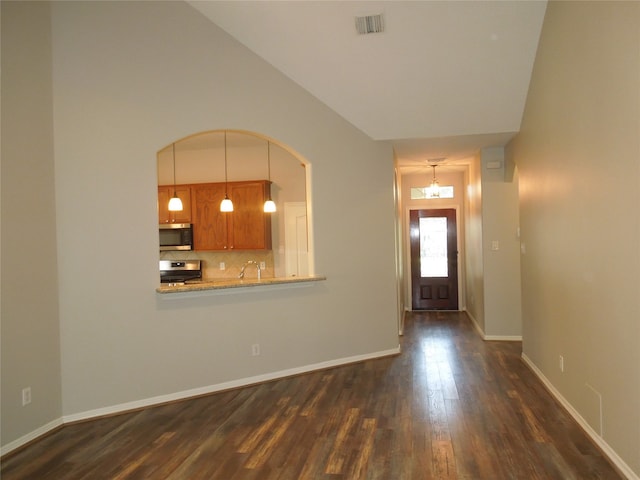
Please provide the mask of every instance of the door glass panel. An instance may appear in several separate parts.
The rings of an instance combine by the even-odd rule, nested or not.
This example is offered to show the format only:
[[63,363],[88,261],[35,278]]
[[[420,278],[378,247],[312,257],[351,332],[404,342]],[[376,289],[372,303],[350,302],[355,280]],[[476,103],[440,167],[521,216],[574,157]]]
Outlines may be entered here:
[[421,277],[448,277],[447,226],[447,217],[427,217],[419,219],[420,243],[420,263]]

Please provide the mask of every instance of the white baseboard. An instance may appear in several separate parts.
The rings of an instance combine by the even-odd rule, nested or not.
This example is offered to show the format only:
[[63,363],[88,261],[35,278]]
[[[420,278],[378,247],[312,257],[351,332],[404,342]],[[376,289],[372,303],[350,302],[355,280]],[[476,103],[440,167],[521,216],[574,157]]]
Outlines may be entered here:
[[487,341],[522,341],[522,336],[512,336],[490,335],[485,335],[484,334],[483,339]]
[[465,310],[464,313],[466,313],[469,318],[470,321],[471,319],[471,323],[481,337],[484,339],[484,332],[480,326],[480,325],[476,319],[477,318],[473,316],[469,310]]
[[474,327],[480,336],[484,339],[485,337],[484,331],[482,329],[474,316],[467,310],[465,310],[465,312],[470,319]]
[[251,385],[296,375],[367,360],[400,354],[400,345],[393,349],[328,361],[265,374],[197,388],[149,398],[69,415],[63,416],[63,423],[69,423],[114,414],[161,404],[169,402]]
[[64,416],[45,425],[4,446],[0,450],[0,455],[4,455],[48,433],[58,427],[65,424],[129,411],[161,404],[169,402],[255,384],[301,374],[373,359],[395,355],[400,353],[400,344],[396,348],[367,354],[353,356],[260,375],[178,392],[120,404]]
[[525,363],[540,380],[553,397],[560,403],[587,434],[598,446],[619,471],[623,475],[629,480],[640,480],[640,477],[634,473],[631,469],[606,442],[586,421],[571,404],[570,404],[537,367],[525,353],[522,353],[522,358]]
[[0,448],[0,457],[30,442],[63,425],[63,420],[61,417],[50,422],[6,445],[5,445]]
[[522,341],[522,336],[492,335],[486,335],[475,318],[468,310],[464,310],[465,312],[471,320],[475,328],[482,338],[483,340],[488,341]]

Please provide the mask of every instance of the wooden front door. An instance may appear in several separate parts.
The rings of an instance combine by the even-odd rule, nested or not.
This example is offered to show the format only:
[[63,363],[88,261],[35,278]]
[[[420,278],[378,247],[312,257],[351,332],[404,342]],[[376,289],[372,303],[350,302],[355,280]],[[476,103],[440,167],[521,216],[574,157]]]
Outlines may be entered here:
[[410,239],[412,290],[412,310],[458,310],[458,286],[457,263],[458,251],[457,247],[456,214],[455,209],[435,209],[431,210],[410,210]]

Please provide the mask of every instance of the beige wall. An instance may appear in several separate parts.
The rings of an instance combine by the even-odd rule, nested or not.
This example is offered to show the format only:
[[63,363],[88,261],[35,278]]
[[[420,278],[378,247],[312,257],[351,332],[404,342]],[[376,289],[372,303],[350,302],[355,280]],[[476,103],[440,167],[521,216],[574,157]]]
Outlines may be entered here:
[[[394,246],[393,157],[389,144],[372,141],[302,89],[247,50],[183,2],[52,2],[53,106],[55,170],[45,174],[45,184],[55,180],[55,208],[37,215],[58,231],[58,278],[62,367],[62,416],[67,421],[221,385],[333,362],[394,352],[398,349]],[[328,279],[308,287],[168,300],[156,294],[157,279],[156,152],[179,137],[211,129],[242,129],[276,138],[309,164],[312,179],[307,193],[311,206],[315,271]],[[49,420],[20,420],[3,444]],[[3,322],[3,341],[15,343],[15,350],[41,354],[20,336],[5,337]],[[46,399],[59,405],[60,384]],[[250,356],[253,343],[261,344],[261,357]],[[40,299],[42,291],[29,289],[29,300]],[[29,224],[24,214],[15,226]],[[3,412],[3,416],[18,414],[15,408]],[[3,388],[3,401],[13,395]],[[54,259],[43,264],[53,271]],[[125,276],[121,264],[130,266]]]
[[507,167],[502,146],[482,149],[473,159],[464,177],[467,184],[464,208],[466,219],[466,309],[479,332],[488,340],[520,340],[522,333],[520,282],[520,246],[518,236],[518,193],[517,174]]
[[[1,6],[2,32],[1,122],[2,126],[1,212],[2,224],[1,247],[1,436],[3,446],[43,427],[58,424],[62,412],[61,401],[60,336],[59,326],[56,241],[51,75],[51,44],[50,7],[48,2],[3,2]],[[32,403],[23,407],[21,393],[25,387],[31,387]]]
[[482,149],[481,153],[482,183],[482,241],[484,300],[484,333],[486,339],[518,339],[522,336],[520,270],[520,245],[518,235],[519,218],[518,211],[518,192],[517,173],[511,176],[506,176],[504,149],[500,147]]
[[408,288],[406,282],[407,274],[403,263],[406,250],[404,244],[404,235],[403,216],[402,212],[403,206],[403,199],[402,176],[397,161],[397,157],[394,151],[394,162],[395,166],[394,177],[394,203],[396,220],[395,231],[396,276],[396,291],[398,302],[398,330],[400,334],[404,333],[405,312],[410,310],[410,305],[406,305],[406,292]]
[[465,243],[466,249],[465,266],[466,274],[465,278],[466,306],[467,311],[479,330],[484,333],[485,329],[484,310],[484,279],[482,221],[482,189],[480,152],[473,158],[465,175],[466,191],[464,208],[465,214]]
[[[527,252],[522,256],[522,287],[524,354],[597,435],[626,463],[628,477],[640,475],[640,294],[640,217],[637,212],[640,199],[640,2],[553,2],[548,7],[521,130],[509,150],[519,169],[520,181],[521,236]],[[564,373],[559,369],[559,355],[564,356]]]

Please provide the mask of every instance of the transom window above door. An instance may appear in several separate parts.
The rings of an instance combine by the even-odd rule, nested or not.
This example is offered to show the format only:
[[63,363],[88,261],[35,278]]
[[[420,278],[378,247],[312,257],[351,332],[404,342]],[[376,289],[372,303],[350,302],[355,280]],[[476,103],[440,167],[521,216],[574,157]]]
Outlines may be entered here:
[[431,191],[431,187],[427,186],[421,187],[412,187],[410,190],[410,195],[412,200],[423,200],[421,199],[431,200],[437,198],[454,198],[454,187],[451,185],[438,186],[438,195],[436,196],[432,195]]

